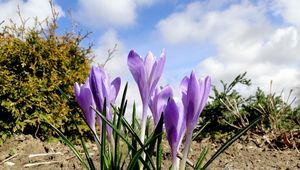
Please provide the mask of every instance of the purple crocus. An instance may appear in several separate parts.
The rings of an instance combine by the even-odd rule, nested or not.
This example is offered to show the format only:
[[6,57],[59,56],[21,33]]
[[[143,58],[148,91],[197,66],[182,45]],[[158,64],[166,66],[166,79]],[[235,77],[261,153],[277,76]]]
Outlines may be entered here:
[[158,60],[156,60],[151,52],[150,51],[144,60],[142,60],[142,59],[135,51],[131,50],[128,56],[128,66],[131,73],[138,86],[138,87],[142,101],[143,107],[142,123],[141,136],[141,141],[144,141],[146,124],[147,113],[148,105],[150,101],[150,98],[153,93],[156,86],[161,76],[164,67],[165,61],[165,53],[163,52]]
[[197,79],[195,74],[193,70],[190,76],[191,77],[184,77],[184,78],[181,83],[182,101],[182,102],[184,106],[184,112],[186,116],[186,122],[187,134],[186,141],[184,149],[183,157],[180,170],[181,168],[182,170],[185,166],[188,153],[192,136],[194,130],[198,122],[199,117],[207,101],[211,87],[211,78],[208,76],[202,79]]
[[[110,105],[115,103],[115,101],[120,88],[121,83],[121,79],[118,77],[111,82],[107,74],[103,68],[99,67],[93,66],[89,77],[90,84],[92,93],[95,100],[95,104],[97,109],[101,112],[106,111],[106,116],[109,121],[112,121],[112,110],[110,109]],[[109,138],[110,139],[111,139],[112,129],[108,126],[107,125],[107,130]],[[98,120],[101,127],[101,118],[98,118]],[[106,101],[106,106],[104,106],[104,98]]]
[[181,83],[182,100],[184,107],[184,111],[187,116],[186,123],[187,121],[187,129],[191,131],[193,131],[198,122],[199,117],[207,101],[211,87],[211,78],[208,76],[202,79],[197,79],[195,74],[193,70],[190,76],[190,77],[185,76]]
[[74,85],[74,87],[75,97],[77,102],[83,111],[84,113],[85,118],[88,124],[95,133],[96,135],[95,124],[95,120],[96,114],[94,110],[90,106],[95,107],[95,103],[92,92],[90,88],[89,82],[89,78],[87,78],[84,84],[80,85],[76,82]]
[[157,125],[160,119],[161,115],[165,108],[169,98],[172,97],[173,97],[173,92],[171,87],[169,86],[164,86],[166,87],[156,88],[154,94],[150,100],[149,107],[152,113],[155,126]]
[[177,169],[177,153],[183,137],[184,135],[186,124],[186,116],[183,111],[183,107],[181,102],[180,101],[177,105],[175,102],[171,97],[168,102],[164,111],[164,119],[167,136],[167,139],[171,148],[172,156],[172,169]]

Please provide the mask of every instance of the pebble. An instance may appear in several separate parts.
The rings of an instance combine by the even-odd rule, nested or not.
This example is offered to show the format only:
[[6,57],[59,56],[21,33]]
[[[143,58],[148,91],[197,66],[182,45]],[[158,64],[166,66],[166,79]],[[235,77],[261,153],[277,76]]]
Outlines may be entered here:
[[12,162],[7,161],[9,162],[5,162],[4,164],[8,166],[14,166],[16,164]]

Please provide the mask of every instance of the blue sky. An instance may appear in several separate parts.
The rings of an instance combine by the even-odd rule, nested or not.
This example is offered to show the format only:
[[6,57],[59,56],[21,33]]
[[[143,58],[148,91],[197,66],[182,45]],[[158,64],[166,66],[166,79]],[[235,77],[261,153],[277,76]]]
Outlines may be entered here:
[[[158,57],[163,48],[167,55],[167,61],[160,85],[170,84],[176,88],[183,76],[188,74],[193,70],[200,76],[211,75],[214,84],[219,85],[219,80],[229,81],[239,74],[248,71],[248,77],[252,79],[253,84],[252,88],[239,87],[242,92],[247,93],[254,92],[258,85],[265,90],[269,89],[270,80],[273,80],[273,90],[278,91],[285,89],[287,94],[290,88],[294,88],[300,84],[300,0],[294,0],[189,0],[184,1],[176,0],[109,0],[55,0],[55,8],[60,14],[58,19],[60,32],[71,28],[68,16],[68,10],[72,12],[73,20],[77,22],[83,32],[92,31],[91,36],[86,40],[84,46],[89,42],[94,43],[93,50],[96,63],[102,63],[107,55],[106,51],[118,43],[118,49],[113,59],[106,67],[112,76],[121,75],[124,81],[133,82],[126,65],[127,53],[134,48],[140,55],[145,56],[150,49]],[[12,18],[17,24],[19,20],[16,12],[18,4],[24,18],[30,18],[37,16],[41,20],[50,15],[50,8],[47,0],[0,0],[0,21]],[[28,20],[28,27],[32,24],[33,20]],[[132,91],[136,90],[136,86],[132,86]]]

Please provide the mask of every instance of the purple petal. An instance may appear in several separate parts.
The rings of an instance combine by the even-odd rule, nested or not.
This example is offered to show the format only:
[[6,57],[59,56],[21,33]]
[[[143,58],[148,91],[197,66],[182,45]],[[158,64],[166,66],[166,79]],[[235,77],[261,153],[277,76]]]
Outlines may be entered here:
[[158,114],[157,112],[158,108],[157,110],[157,105],[158,95],[160,91],[158,87],[155,91],[153,96],[149,102],[149,107],[152,113],[153,118],[155,126],[157,124]]
[[139,55],[132,50],[131,50],[128,56],[128,66],[131,73],[132,73],[133,77],[137,83],[139,83],[141,78],[143,77],[145,78],[144,68],[144,64],[142,60]]
[[186,94],[187,92],[189,80],[189,77],[185,76],[182,80],[180,86],[180,88],[181,92]]
[[114,79],[111,83],[110,100],[112,101],[109,101],[114,103],[114,101],[115,101],[120,89],[121,83],[121,79],[118,77]]
[[[111,108],[110,110],[108,106],[107,108],[106,117],[111,123],[112,121],[112,113]],[[109,142],[110,140],[111,142],[112,134],[112,129],[108,124],[106,127],[108,135]]]
[[195,125],[195,122],[194,117],[196,117],[198,113],[197,113],[200,103],[201,99],[200,92],[200,88],[199,83],[194,73],[195,72],[192,72],[189,80],[187,92],[187,107],[186,105],[187,122],[188,127],[191,128]]
[[148,102],[147,100],[146,102],[147,96],[147,90],[146,79],[144,62],[142,60],[139,55],[132,50],[131,50],[128,56],[128,66],[131,73],[138,86],[143,103]]
[[170,97],[173,97],[173,91],[171,87],[170,86],[166,86],[160,90],[158,88],[156,89],[153,97],[150,101],[150,102],[149,106],[153,116],[154,124],[157,125],[161,116],[161,113],[165,111],[164,110],[166,106],[167,102]]
[[170,98],[165,109],[164,116],[165,125],[167,136],[172,152],[172,157],[175,158],[184,134],[185,128],[185,118],[180,105],[177,105],[173,99],[171,98]]
[[151,73],[153,69],[153,66],[156,62],[154,57],[151,51],[150,50],[145,58],[144,62],[145,70],[146,77],[149,78]]
[[179,114],[177,106],[174,100],[172,99],[170,99],[165,109],[164,115],[165,127],[166,128],[167,138],[171,148],[173,157],[176,156],[177,151],[177,147],[178,133],[177,129]]
[[182,95],[182,99],[183,105],[187,105],[187,92],[189,80],[189,77],[185,76],[182,80],[180,86],[181,93]]
[[161,55],[161,56],[158,61],[155,62],[152,68],[151,73],[149,78],[150,84],[150,94],[153,93],[154,90],[162,74],[165,63],[166,57],[165,58],[165,54],[164,51]]
[[95,104],[93,100],[93,96],[89,88],[84,88],[84,86],[81,90],[80,104],[81,103],[86,106],[85,107],[84,109],[85,117],[87,121],[94,131],[95,123],[95,113],[93,109],[90,106],[95,107]]
[[77,102],[83,111],[84,113],[85,118],[87,122],[94,132],[95,130],[95,119],[96,115],[95,111],[91,108],[91,106],[95,108],[95,104],[91,90],[88,83],[88,78],[86,82],[86,83],[81,86],[79,86],[77,82],[76,82],[74,86],[75,96]]
[[75,81],[74,88],[75,98],[77,99],[79,97],[80,93],[80,87],[78,83],[76,82]]
[[211,88],[211,79],[208,75],[204,80],[200,80],[201,87],[203,90],[202,97],[199,110],[200,111],[197,111],[201,113],[208,99]]
[[101,68],[93,66],[90,75],[90,84],[92,92],[94,96],[95,102],[98,110],[101,112],[103,111],[103,105],[104,97],[102,89],[104,88],[103,86],[102,77],[106,75],[105,74],[103,70]]

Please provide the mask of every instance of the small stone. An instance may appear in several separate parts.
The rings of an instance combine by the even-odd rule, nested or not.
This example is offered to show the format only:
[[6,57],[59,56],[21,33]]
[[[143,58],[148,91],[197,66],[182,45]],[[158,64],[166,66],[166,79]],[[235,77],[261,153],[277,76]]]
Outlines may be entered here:
[[4,164],[8,166],[14,166],[16,164],[12,162],[7,161],[9,162],[5,162]]
[[237,149],[242,150],[243,149],[243,145],[239,143],[236,144],[237,148]]

